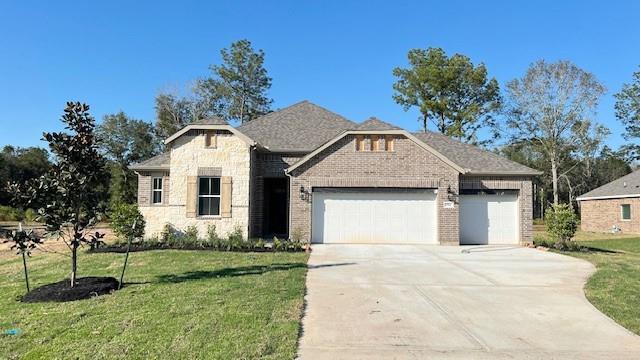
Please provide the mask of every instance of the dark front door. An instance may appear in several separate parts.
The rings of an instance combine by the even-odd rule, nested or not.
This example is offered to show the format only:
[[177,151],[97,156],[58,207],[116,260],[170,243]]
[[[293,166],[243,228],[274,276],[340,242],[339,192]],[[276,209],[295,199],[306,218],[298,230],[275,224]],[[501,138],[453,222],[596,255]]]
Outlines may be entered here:
[[264,213],[263,236],[268,237],[275,236],[284,237],[288,236],[288,206],[289,178],[286,177],[282,178],[264,178],[264,204],[263,215]]

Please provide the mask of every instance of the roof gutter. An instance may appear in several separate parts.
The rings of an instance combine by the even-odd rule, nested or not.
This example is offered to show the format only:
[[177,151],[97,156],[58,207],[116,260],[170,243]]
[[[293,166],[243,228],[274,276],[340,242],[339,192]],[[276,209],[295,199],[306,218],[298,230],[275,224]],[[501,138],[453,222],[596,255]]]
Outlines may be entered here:
[[590,200],[595,200],[612,199],[631,198],[640,197],[640,194],[629,194],[625,195],[617,195],[597,196],[581,196],[576,198],[577,201]]

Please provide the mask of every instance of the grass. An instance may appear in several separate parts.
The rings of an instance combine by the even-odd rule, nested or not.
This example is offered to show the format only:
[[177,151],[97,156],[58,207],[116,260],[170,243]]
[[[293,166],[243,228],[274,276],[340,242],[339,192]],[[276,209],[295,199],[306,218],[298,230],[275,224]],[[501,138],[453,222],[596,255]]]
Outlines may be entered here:
[[[633,235],[619,235],[578,232],[575,237],[578,243],[588,248],[587,251],[564,251],[560,253],[589,261],[596,266],[597,271],[587,282],[585,286],[585,294],[589,301],[598,309],[632,332],[640,335],[640,238],[637,234]],[[544,236],[543,233],[536,236]]]
[[[25,292],[20,257],[0,258],[0,333],[16,327],[23,331],[19,336],[0,335],[0,359],[110,359],[133,358],[166,359],[292,359],[295,355],[304,295],[307,253],[226,253],[207,251],[164,250],[131,253],[125,281],[130,284],[112,294],[92,299],[66,303],[23,304],[15,299]],[[62,255],[38,252],[29,261],[32,287],[60,280],[68,276],[69,260]],[[79,275],[113,276],[118,278],[124,258],[122,254],[97,254],[81,253],[79,260]]]

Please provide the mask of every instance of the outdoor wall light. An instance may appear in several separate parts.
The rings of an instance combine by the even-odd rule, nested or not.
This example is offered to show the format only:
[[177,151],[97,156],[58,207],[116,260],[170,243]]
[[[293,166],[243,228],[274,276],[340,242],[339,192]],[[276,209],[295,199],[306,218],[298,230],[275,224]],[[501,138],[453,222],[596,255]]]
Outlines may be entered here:
[[300,199],[302,200],[306,200],[308,192],[305,190],[304,186],[300,186]]
[[451,201],[455,203],[458,203],[458,198],[459,200],[458,194],[455,193],[451,188],[451,186],[449,186],[447,190],[447,197],[448,201]]

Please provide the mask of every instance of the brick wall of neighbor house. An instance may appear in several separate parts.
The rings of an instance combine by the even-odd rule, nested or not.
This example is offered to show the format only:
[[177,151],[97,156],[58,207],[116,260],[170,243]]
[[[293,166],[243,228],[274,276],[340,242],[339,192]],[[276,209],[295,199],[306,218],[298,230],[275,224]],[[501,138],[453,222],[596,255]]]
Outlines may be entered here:
[[[584,200],[580,201],[581,221],[581,229],[584,231],[605,232],[610,231],[614,225],[619,227],[623,232],[636,233],[640,233],[640,198],[623,198],[619,199]],[[631,220],[622,220],[620,204],[631,204]]]
[[264,192],[264,178],[286,177],[284,170],[299,160],[304,154],[270,153],[259,152],[257,150],[252,153],[251,165],[252,169],[251,180],[250,222],[250,236],[255,237],[263,235],[263,214]]
[[459,228],[458,224],[459,210],[457,205],[452,209],[443,209],[443,202],[447,200],[448,188],[453,194],[458,194],[458,172],[438,158],[403,136],[396,136],[394,152],[376,151],[355,151],[355,136],[349,135],[333,144],[314,158],[293,171],[290,186],[290,232],[299,229],[305,238],[310,238],[311,230],[311,199],[301,200],[298,192],[301,186],[310,191],[315,187],[387,187],[438,188],[438,231],[441,244],[459,244]]
[[482,189],[505,190],[518,190],[520,229],[519,239],[522,244],[532,243],[533,239],[533,204],[532,181],[531,177],[515,176],[501,176],[497,177],[485,176],[461,176],[460,185],[460,189]]
[[[171,145],[170,168],[167,204],[150,206],[149,199],[151,192],[150,177],[141,176],[138,196],[140,209],[146,220],[145,236],[152,236],[160,233],[167,222],[178,229],[183,230],[192,225],[196,226],[201,237],[205,237],[208,225],[216,225],[218,234],[224,235],[231,231],[237,226],[241,228],[246,236],[248,231],[249,217],[250,146],[241,139],[226,131],[220,131],[217,135],[217,146],[213,148],[205,148],[205,137],[203,131],[192,130],[175,140]],[[212,168],[222,176],[232,176],[231,218],[204,218],[200,217],[190,218],[186,216],[187,177],[212,172]]]

